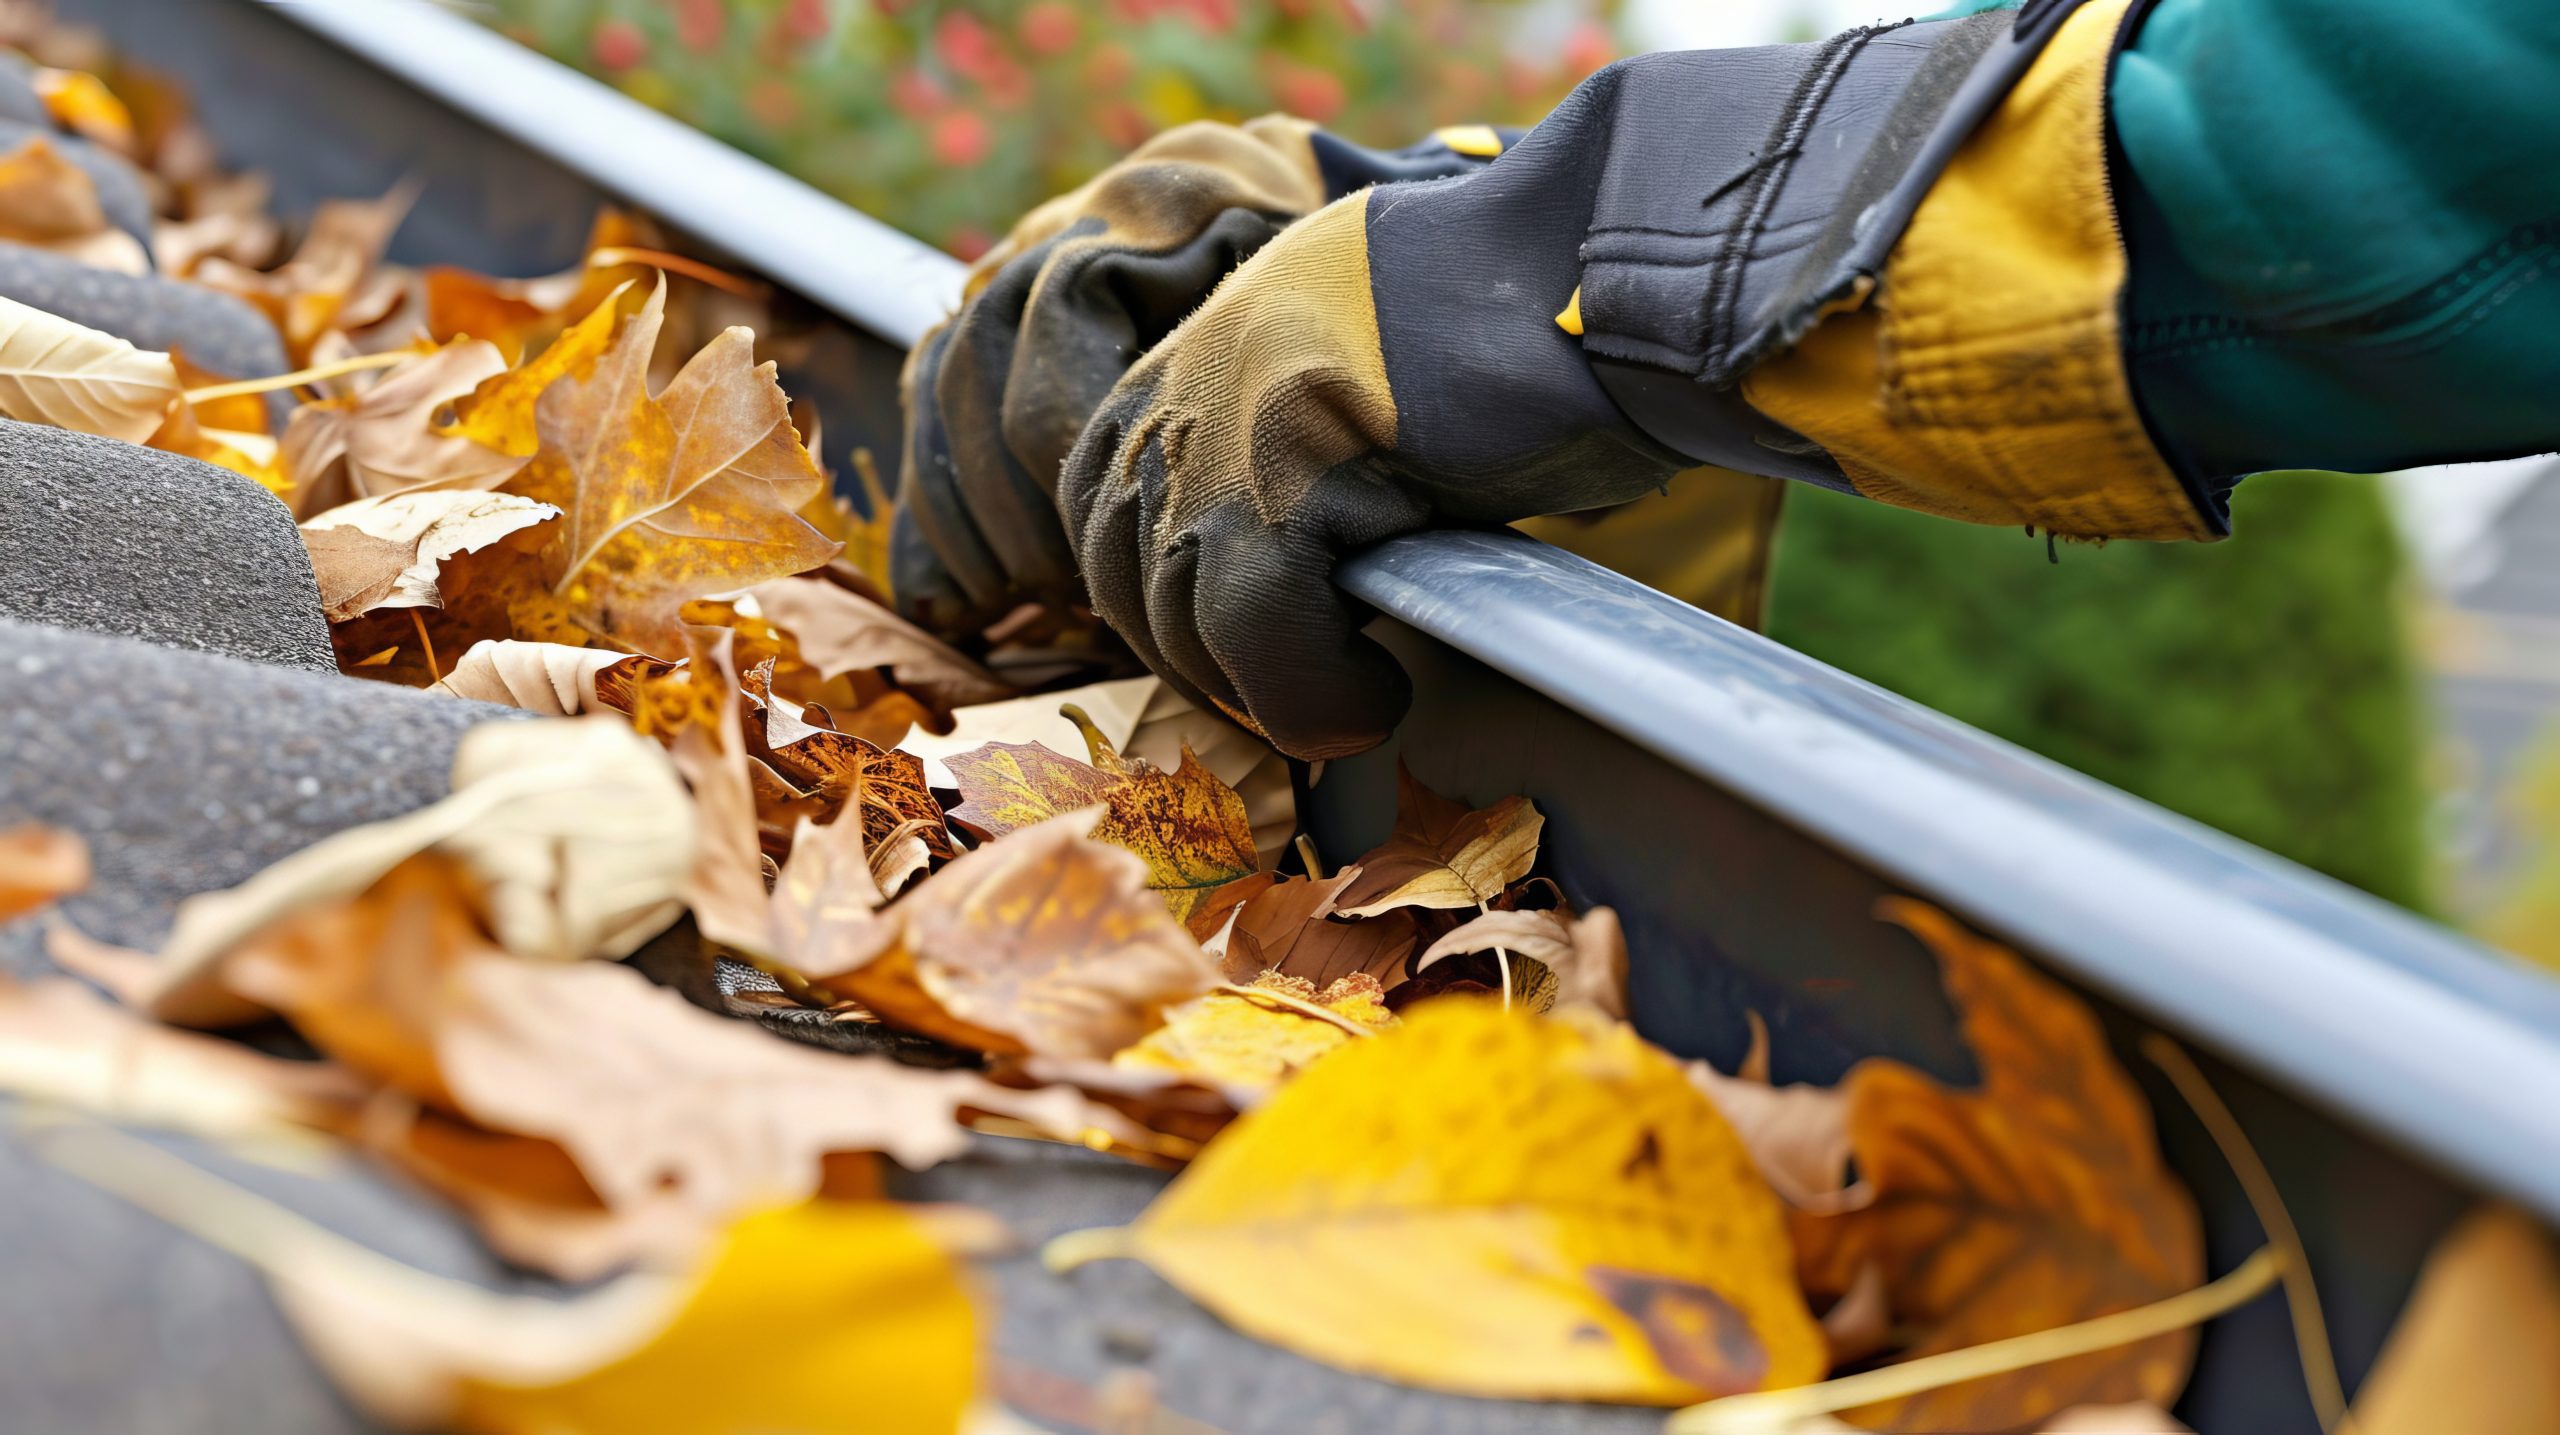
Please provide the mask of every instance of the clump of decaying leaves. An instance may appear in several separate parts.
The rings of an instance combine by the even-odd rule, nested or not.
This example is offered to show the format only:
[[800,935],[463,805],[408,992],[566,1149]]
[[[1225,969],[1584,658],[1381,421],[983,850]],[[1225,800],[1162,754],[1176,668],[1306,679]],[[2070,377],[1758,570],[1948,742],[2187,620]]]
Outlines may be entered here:
[[[234,890],[191,899],[157,955],[114,950],[56,922],[51,951],[116,999],[61,980],[0,988],[0,1082],[112,1121],[357,1150],[448,1199],[510,1260],[602,1287],[573,1301],[526,1306],[366,1259],[175,1160],[90,1127],[47,1139],[51,1158],[211,1234],[261,1265],[324,1365],[378,1418],[472,1429],[957,1428],[982,1385],[973,1309],[955,1260],[988,1245],[984,1222],[879,1200],[879,1157],[919,1167],[960,1153],[975,1130],[1067,1140],[1185,1172],[1136,1225],[1061,1241],[1053,1263],[1135,1256],[1241,1328],[1342,1367],[1473,1394],[1677,1405],[1813,1381],[1837,1365],[1922,1358],[2173,1298],[2203,1276],[2195,1212],[2157,1153],[2148,1111],[2076,999],[1930,908],[1890,908],[1940,962],[1984,1079],[1963,1091],[1881,1058],[1820,1089],[1675,1063],[1628,1026],[1622,932],[1536,874],[1543,819],[1519,796],[1472,809],[1403,774],[1393,833],[1338,871],[1299,843],[1285,762],[1148,677],[1106,679],[1084,614],[1029,611],[950,641],[897,618],[884,587],[887,500],[863,458],[864,509],[840,501],[768,358],[790,359],[751,286],[662,249],[639,221],[608,214],[581,265],[533,280],[394,266],[383,255],[414,194],[324,206],[289,253],[254,181],[224,174],[165,90],[132,108],[86,77],[50,81],[63,122],[154,167],[160,270],[241,296],[268,315],[303,374],[247,386],[20,307],[0,306],[0,349],[40,355],[6,412],[204,457],[276,490],[299,518],[346,671],[539,715],[471,732],[442,803],[323,841]],[[1869,1429],[2033,1429],[2079,1405],[2158,1410],[2178,1394],[2193,1341],[2176,1331],[1848,1410]],[[38,139],[0,159],[0,237],[129,265],[78,171]],[[0,834],[0,920],[79,889],[87,870],[77,839],[31,827]],[[321,1057],[288,1063],[218,1034],[282,1020]],[[732,1016],[776,1018],[836,1049],[789,1043]]]

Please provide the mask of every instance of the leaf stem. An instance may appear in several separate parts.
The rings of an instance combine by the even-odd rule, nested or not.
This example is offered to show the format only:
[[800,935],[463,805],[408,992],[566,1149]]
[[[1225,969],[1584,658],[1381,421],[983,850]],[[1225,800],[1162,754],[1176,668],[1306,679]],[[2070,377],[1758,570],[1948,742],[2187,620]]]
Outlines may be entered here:
[[310,384],[351,373],[394,366],[418,355],[405,349],[354,357],[281,375],[218,384],[185,391],[181,397],[191,406],[226,398],[258,394]]
[[2144,1306],[2041,1331],[1923,1357],[1810,1385],[1727,1397],[1692,1406],[1673,1415],[1666,1435],[1781,1435],[1809,1418],[2146,1340],[2202,1322],[2240,1306],[2279,1283],[2288,1261],[2280,1250],[2264,1246],[2230,1272],[2206,1284]]
[[642,265],[681,275],[737,296],[755,298],[766,292],[763,287],[696,260],[660,250],[621,246],[605,246],[592,251],[588,257],[589,268],[610,268],[625,265]]
[[433,645],[419,608],[413,607],[408,610],[424,651],[424,656],[434,681],[441,682],[443,678]]
[[1041,1256],[1043,1267],[1052,1274],[1063,1274],[1095,1261],[1136,1257],[1136,1234],[1130,1227],[1103,1227],[1075,1230],[1057,1236],[1043,1246]]
[[1230,982],[1222,982],[1212,989],[1245,998],[1267,1001],[1300,1014],[1330,1023],[1357,1037],[1373,1037],[1377,1033],[1355,1021],[1316,1003],[1271,988],[1242,985]]
[[[1512,969],[1510,955],[1505,948],[1498,945],[1492,948],[1496,957],[1501,986],[1501,1008],[1507,1013],[1513,1006],[1512,983]],[[1477,904],[1480,915],[1491,915],[1487,901],[1479,897]]]
[[2307,1250],[2274,1181],[2234,1114],[2179,1043],[2157,1032],[2144,1036],[2139,1049],[2165,1074],[2204,1127],[2237,1178],[2271,1244],[2285,1255],[2284,1286],[2306,1388],[2323,1432],[2334,1435],[2347,1428],[2348,1407],[2331,1346]]
[[1294,844],[1310,880],[1321,881],[1326,879],[1327,874],[1321,862],[1317,849],[1308,834],[1301,832],[1294,837]]

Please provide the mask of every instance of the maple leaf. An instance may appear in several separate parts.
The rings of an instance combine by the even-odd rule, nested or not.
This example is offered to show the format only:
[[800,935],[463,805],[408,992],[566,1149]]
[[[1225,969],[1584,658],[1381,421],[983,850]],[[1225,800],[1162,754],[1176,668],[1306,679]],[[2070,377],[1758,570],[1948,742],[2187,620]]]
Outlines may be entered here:
[[516,495],[473,492],[412,491],[359,500],[330,509],[303,522],[301,529],[321,593],[324,618],[336,624],[378,609],[443,606],[437,578],[446,559],[490,546],[509,535],[559,517],[558,509]]
[[1216,966],[1148,888],[1146,867],[1127,853],[1086,837],[1092,814],[1074,814],[1020,830],[962,856],[880,915],[883,923],[851,969],[804,974],[847,992],[889,1021],[983,1051],[1101,1060],[1137,1041],[1161,1022],[1162,1009],[1197,996],[1220,983]]
[[648,367],[663,320],[664,284],[626,321],[587,375],[564,374],[543,391],[534,409],[541,448],[510,489],[563,510],[564,516],[543,557],[552,592],[587,629],[624,647],[668,658],[684,651],[682,604],[709,593],[747,588],[822,564],[836,549],[794,512],[825,482],[794,432],[771,364],[754,364],[752,331],[733,327],[715,338],[654,397],[648,391]]
[[563,378],[588,379],[615,339],[623,289],[619,287],[550,342],[538,356],[486,379],[471,394],[455,402],[455,421],[445,432],[507,455],[530,460],[540,451],[541,441],[537,426],[537,408],[542,395]]
[[1052,1268],[1106,1255],[1137,1257],[1238,1329],[1331,1365],[1414,1384],[1484,1396],[1680,1404],[1714,1394],[1806,1383],[1823,1373],[1823,1340],[1795,1287],[1780,1204],[1757,1177],[1741,1143],[1673,1062],[1621,1025],[1537,1018],[1476,1000],[1433,1003],[1372,1040],[1355,1040],[1312,1065],[1214,1141],[1129,1229],[1069,1235],[1048,1248]]
[[[1820,1300],[1844,1297],[1870,1267],[1880,1273],[1894,1328],[1907,1335],[1899,1353],[1915,1357],[2047,1329],[2160,1300],[2197,1285],[2204,1265],[2195,1205],[2161,1157],[2146,1101],[2112,1056],[2090,1009],[2004,948],[1966,932],[1934,907],[1890,898],[1879,912],[1911,930],[1934,952],[1982,1075],[1978,1090],[1953,1090],[1898,1060],[1867,1058],[1843,1079],[1848,1137],[1868,1200],[1845,1213],[1798,1213],[1792,1222],[1803,1288]],[[2130,1345],[1963,1383],[1848,1413],[1855,1424],[1882,1430],[2019,1429],[2071,1405],[2174,1400],[2184,1380],[2196,1337],[2187,1329]]]
[[90,881],[91,865],[87,844],[75,833],[42,824],[23,824],[0,830],[0,924],[42,908],[60,897],[82,890]]
[[1369,916],[1402,906],[1445,909],[1475,907],[1493,900],[1534,866],[1543,818],[1526,798],[1508,797],[1486,809],[1471,811],[1425,788],[1400,762],[1397,823],[1388,841],[1359,860],[1363,878],[1342,896],[1338,910],[1349,916]]
[[512,477],[528,461],[436,427],[438,414],[507,367],[494,345],[464,340],[406,359],[356,394],[301,405],[286,425],[281,454],[297,515],[307,518],[348,501],[424,488],[492,488]]
[[[1383,991],[1376,979],[1365,974],[1351,974],[1320,991],[1310,982],[1273,973],[1256,980],[1246,991],[1216,991],[1167,1011],[1164,1025],[1110,1059],[1117,1070],[1168,1073],[1221,1091],[1251,1096],[1267,1092],[1326,1054],[1358,1038],[1346,1026],[1373,1031],[1392,1026],[1396,1019],[1383,1004]],[[1343,1024],[1330,1023],[1300,1009],[1247,995],[1250,990],[1272,991],[1334,1013]]]
[[950,814],[952,820],[986,837],[1000,836],[1097,803],[1106,809],[1092,836],[1137,854],[1146,863],[1150,882],[1176,917],[1188,920],[1220,887],[1256,872],[1260,860],[1242,798],[1206,770],[1185,748],[1180,766],[1173,773],[1118,755],[1080,710],[1067,711],[1083,732],[1093,763],[1076,762],[1039,744],[995,744],[944,759],[965,801]]

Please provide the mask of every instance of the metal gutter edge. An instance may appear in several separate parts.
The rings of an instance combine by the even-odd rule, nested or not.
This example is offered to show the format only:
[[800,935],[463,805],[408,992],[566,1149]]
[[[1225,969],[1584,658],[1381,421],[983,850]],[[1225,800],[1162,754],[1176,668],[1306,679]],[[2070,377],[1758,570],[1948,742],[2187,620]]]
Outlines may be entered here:
[[1344,565],[1342,585],[1361,599],[2035,951],[2061,970],[2418,1151],[2560,1220],[2560,986],[2397,908],[2097,783],[1560,551],[1510,533],[1444,532],[1393,541]]
[[[2058,767],[1581,560],[1516,535],[1442,531],[1396,540],[1343,565],[1342,586],[1389,614],[2032,949],[2069,974],[2558,1220],[2560,1215],[2560,987],[2434,925]],[[423,0],[260,0],[311,30],[709,242],[866,330],[908,346],[957,304],[962,267],[945,255],[625,96]]]
[[949,256],[781,172],[468,19],[422,0],[261,0],[281,14],[642,208],[655,211],[855,324],[908,347],[957,306],[963,268]]

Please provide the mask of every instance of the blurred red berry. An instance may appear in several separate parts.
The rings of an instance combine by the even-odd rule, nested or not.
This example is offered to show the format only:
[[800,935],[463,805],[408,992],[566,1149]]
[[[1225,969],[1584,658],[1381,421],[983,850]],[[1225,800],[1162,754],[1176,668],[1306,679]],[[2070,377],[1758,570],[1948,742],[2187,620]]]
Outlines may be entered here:
[[960,109],[943,116],[933,124],[929,141],[932,154],[939,163],[952,168],[972,168],[987,158],[993,147],[993,130],[985,118],[974,110]]
[[1148,137],[1150,128],[1143,112],[1125,100],[1116,100],[1106,105],[1096,114],[1096,127],[1107,143],[1122,150],[1133,149]]
[[1503,86],[1507,98],[1514,104],[1524,103],[1537,97],[1545,87],[1545,79],[1537,69],[1521,58],[1513,56],[1505,58],[1502,64]]
[[1562,68],[1569,77],[1578,80],[1604,67],[1616,58],[1616,46],[1606,29],[1599,24],[1586,22],[1574,28],[1564,43],[1561,58]]
[[1233,31],[1240,17],[1238,0],[1189,0],[1182,7],[1196,27],[1211,35],[1223,35]]
[[1010,58],[998,57],[978,78],[980,90],[993,107],[1004,110],[1018,109],[1030,100],[1034,92],[1034,83],[1030,71]]
[[946,64],[963,76],[978,78],[999,58],[996,37],[977,17],[959,10],[943,14],[935,25],[935,49]]
[[591,40],[591,54],[594,64],[600,69],[610,73],[627,71],[645,62],[648,51],[648,39],[637,26],[628,20],[614,19],[597,26]]
[[1024,47],[1036,56],[1053,56],[1065,53],[1075,45],[1080,29],[1080,19],[1074,7],[1063,0],[1042,0],[1025,10],[1018,22],[1017,34]]
[[676,9],[677,39],[687,49],[698,54],[708,53],[718,47],[725,28],[726,15],[723,0],[677,0]]
[[937,79],[920,69],[909,68],[899,71],[892,79],[889,86],[889,97],[894,108],[911,118],[922,119],[944,108],[950,98]]
[[1116,43],[1105,43],[1094,48],[1086,60],[1083,77],[1087,86],[1097,91],[1112,92],[1125,88],[1135,76],[1135,58],[1128,48]]
[[745,96],[746,108],[755,121],[768,130],[778,132],[789,130],[799,123],[804,113],[800,99],[788,83],[776,77],[768,76],[755,81],[748,89]]
[[1276,0],[1275,9],[1283,19],[1292,22],[1303,22],[1310,18],[1315,12],[1317,0]]
[[787,33],[794,39],[804,42],[813,42],[825,38],[831,28],[826,0],[789,0],[783,16]]
[[1328,122],[1339,114],[1346,100],[1345,88],[1339,78],[1328,72],[1311,68],[1293,66],[1283,71],[1273,84],[1274,97],[1282,110],[1320,124]]

